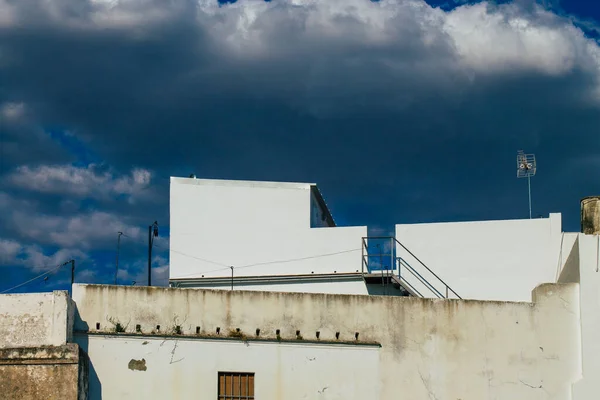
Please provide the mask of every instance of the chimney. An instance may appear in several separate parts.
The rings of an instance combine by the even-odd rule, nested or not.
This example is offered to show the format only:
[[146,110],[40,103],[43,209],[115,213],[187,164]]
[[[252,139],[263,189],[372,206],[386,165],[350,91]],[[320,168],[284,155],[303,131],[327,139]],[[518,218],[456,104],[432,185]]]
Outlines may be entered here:
[[600,234],[600,196],[590,196],[582,199],[581,202],[581,232],[585,234],[595,235]]

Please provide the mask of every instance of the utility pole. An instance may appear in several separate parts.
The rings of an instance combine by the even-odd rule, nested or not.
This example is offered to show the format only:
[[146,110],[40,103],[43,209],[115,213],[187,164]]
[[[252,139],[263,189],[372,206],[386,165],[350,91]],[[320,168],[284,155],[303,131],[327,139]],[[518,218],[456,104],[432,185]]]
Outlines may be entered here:
[[120,243],[121,234],[122,236],[123,234],[123,233],[119,231],[118,234],[117,250],[116,257],[116,265],[114,281],[114,285],[117,285],[118,274],[119,264]]
[[148,233],[148,286],[151,286],[151,265],[152,249],[153,241],[154,237],[158,237],[158,224],[155,220],[153,224],[149,226]]
[[74,283],[75,277],[75,260],[72,260],[70,261],[71,265],[71,287]]
[[233,292],[234,280],[234,267],[232,266],[230,266],[231,270],[231,289]]

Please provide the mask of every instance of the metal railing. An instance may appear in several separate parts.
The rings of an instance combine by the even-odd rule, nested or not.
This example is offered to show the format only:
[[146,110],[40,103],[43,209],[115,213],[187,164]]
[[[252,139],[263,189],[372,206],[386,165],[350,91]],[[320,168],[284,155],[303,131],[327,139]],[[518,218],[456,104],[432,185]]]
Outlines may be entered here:
[[[425,288],[438,298],[448,298],[452,295],[459,299],[462,299],[451,287],[436,274],[422,261],[404,245],[393,236],[362,237],[362,274],[370,274],[376,271],[391,271],[393,279],[414,295],[420,297],[425,297],[416,287],[415,282],[411,283],[401,272],[407,271]],[[399,246],[429,273],[433,278],[438,287],[435,286],[404,259],[396,255],[397,244]],[[369,241],[383,242],[386,246],[389,240],[389,248],[381,250],[381,243],[379,243],[375,247],[379,252],[369,252],[374,247],[369,245]],[[380,261],[374,265],[370,260],[373,258]],[[388,260],[389,256],[389,265],[385,265],[383,260]],[[441,291],[437,288],[441,287]]]

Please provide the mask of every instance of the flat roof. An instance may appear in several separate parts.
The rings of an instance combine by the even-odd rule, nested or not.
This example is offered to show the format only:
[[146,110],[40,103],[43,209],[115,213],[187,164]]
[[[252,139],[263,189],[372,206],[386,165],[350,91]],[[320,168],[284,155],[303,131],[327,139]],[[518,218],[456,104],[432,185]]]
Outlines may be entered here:
[[315,183],[280,182],[264,181],[240,180],[203,179],[194,178],[170,177],[170,183],[209,186],[237,186],[250,187],[273,188],[302,189],[309,189],[314,186],[316,187]]

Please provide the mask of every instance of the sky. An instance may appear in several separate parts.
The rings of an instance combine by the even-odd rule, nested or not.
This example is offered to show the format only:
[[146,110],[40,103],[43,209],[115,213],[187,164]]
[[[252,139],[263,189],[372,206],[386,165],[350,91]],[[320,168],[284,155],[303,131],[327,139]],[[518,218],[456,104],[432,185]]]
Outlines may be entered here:
[[[69,288],[70,267],[60,265],[74,258],[76,282],[113,283],[146,284],[147,228],[155,220],[160,225],[153,256],[153,283],[164,285],[168,282],[169,177],[195,174],[201,178],[317,182],[338,225],[366,225],[377,234],[389,232],[399,223],[528,218],[527,180],[516,179],[516,151],[522,149],[537,156],[538,172],[531,182],[534,218],[561,211],[564,231],[579,231],[579,202],[582,197],[599,194],[600,162],[600,49],[599,38],[600,5],[588,0],[522,0],[489,2],[401,0],[251,0],[222,4],[214,0],[0,0],[0,292],[41,291]],[[115,267],[118,232],[122,232],[118,273]]]

